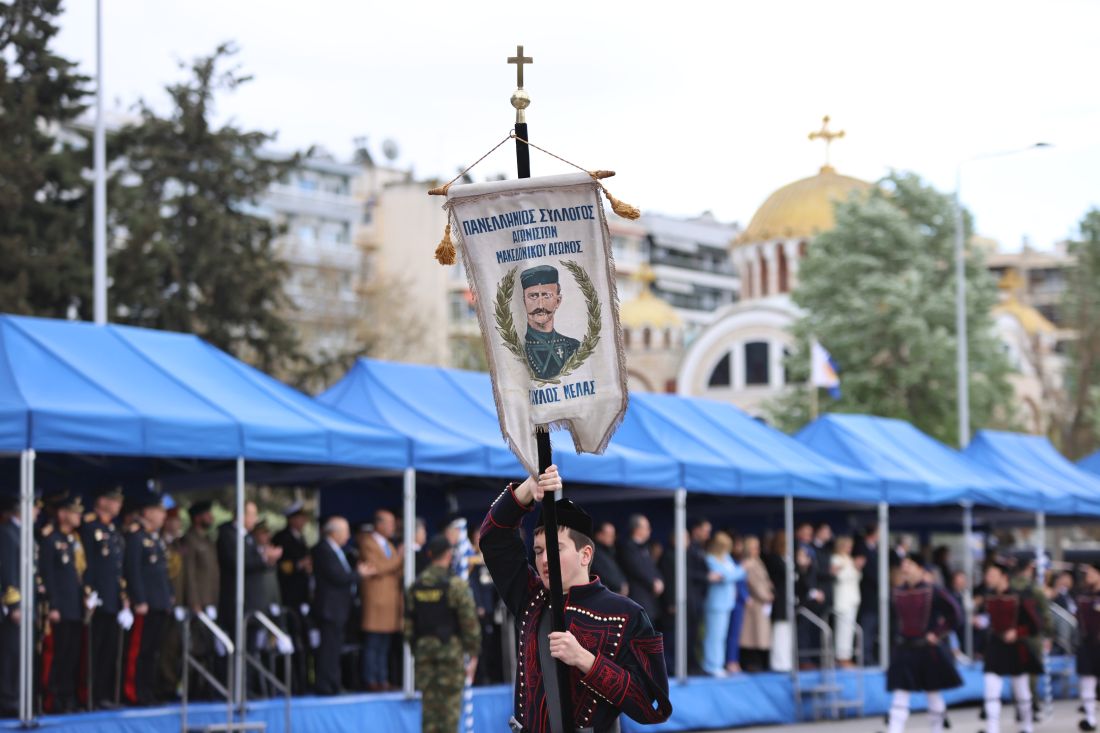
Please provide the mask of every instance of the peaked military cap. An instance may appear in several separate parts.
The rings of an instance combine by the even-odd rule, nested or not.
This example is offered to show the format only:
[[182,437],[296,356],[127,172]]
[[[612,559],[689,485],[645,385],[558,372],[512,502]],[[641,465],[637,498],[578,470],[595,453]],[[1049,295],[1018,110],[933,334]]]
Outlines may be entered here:
[[108,484],[99,486],[94,493],[94,498],[104,497],[112,499],[121,500],[124,498],[124,494],[122,486],[117,484]]
[[555,284],[559,284],[559,274],[557,269],[550,265],[539,265],[525,270],[520,274],[521,284],[523,289],[538,285]]

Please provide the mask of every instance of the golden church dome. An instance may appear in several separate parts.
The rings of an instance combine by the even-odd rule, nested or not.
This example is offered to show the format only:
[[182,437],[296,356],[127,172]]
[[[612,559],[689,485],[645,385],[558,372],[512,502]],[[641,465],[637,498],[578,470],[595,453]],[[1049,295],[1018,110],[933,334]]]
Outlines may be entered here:
[[651,285],[655,278],[653,271],[647,264],[643,264],[635,276],[636,279],[642,282],[642,288],[638,296],[620,305],[620,324],[625,328],[637,329],[648,328],[660,330],[682,326],[682,319],[672,306],[652,293]]
[[1057,330],[1056,326],[1039,311],[1035,308],[1020,301],[1018,294],[1025,290],[1026,284],[1020,274],[1014,268],[1010,268],[1005,271],[998,285],[1001,292],[1001,302],[991,311],[995,315],[1008,315],[1016,319],[1027,334],[1033,336],[1041,334],[1051,334]]
[[796,181],[775,191],[756,212],[748,226],[738,238],[737,243],[760,242],[778,238],[794,238],[811,237],[833,228],[835,224],[833,205],[837,202],[846,200],[852,192],[869,190],[873,184],[852,177],[839,174],[831,166],[825,165],[817,175]]

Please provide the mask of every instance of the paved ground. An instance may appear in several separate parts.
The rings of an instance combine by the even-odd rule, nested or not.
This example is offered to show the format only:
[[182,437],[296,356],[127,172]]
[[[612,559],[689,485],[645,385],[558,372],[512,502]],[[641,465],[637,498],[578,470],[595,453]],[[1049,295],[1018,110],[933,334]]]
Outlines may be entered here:
[[[882,717],[841,721],[730,729],[727,733],[881,733],[887,729]],[[1054,706],[1053,717],[1045,720],[1035,726],[1036,733],[1071,733],[1078,730],[1078,703],[1074,701],[1057,701]],[[947,733],[976,733],[984,729],[984,721],[978,720],[979,708],[975,705],[949,710],[950,729]],[[907,733],[926,733],[928,726],[924,714],[915,714],[910,718],[906,727]],[[1014,733],[1018,730],[1010,704],[1006,704],[1002,722],[1002,733]]]

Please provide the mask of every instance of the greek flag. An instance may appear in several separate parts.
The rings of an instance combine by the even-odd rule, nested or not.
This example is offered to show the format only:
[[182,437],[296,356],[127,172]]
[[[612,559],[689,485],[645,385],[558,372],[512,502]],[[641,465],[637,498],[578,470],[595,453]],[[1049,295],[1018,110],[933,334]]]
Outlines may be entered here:
[[840,400],[841,394],[839,372],[839,368],[832,356],[820,343],[814,340],[811,345],[811,386],[828,388],[830,397]]

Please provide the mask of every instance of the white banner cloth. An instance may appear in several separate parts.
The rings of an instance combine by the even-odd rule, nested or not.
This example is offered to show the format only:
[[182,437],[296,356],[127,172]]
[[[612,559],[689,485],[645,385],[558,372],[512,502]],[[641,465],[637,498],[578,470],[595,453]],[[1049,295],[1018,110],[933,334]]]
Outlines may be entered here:
[[578,452],[602,453],[625,413],[628,396],[611,245],[599,188],[589,175],[579,174],[450,186],[446,207],[449,211],[452,236],[458,245],[476,301],[502,434],[529,474],[537,475],[536,429],[568,428]]

